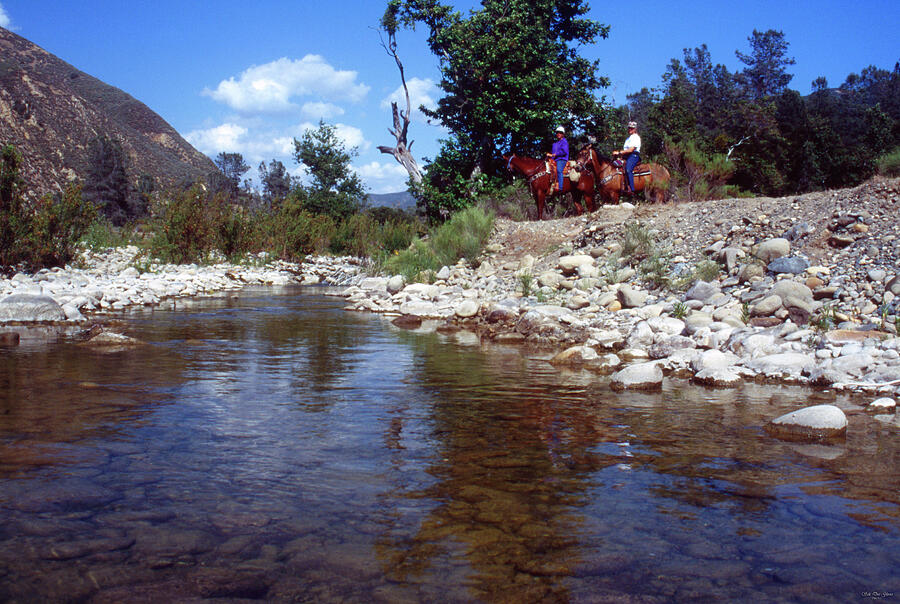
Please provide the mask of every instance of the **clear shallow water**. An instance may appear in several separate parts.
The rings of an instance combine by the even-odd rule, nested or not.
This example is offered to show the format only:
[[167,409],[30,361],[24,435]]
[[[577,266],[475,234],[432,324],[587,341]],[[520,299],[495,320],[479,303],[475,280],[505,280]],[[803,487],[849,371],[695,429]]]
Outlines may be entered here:
[[495,345],[482,347],[470,334],[424,334],[397,329],[379,317],[343,312],[343,300],[318,295],[316,290],[257,291],[129,314],[122,328],[147,346],[106,353],[70,343],[0,350],[0,601],[154,602],[214,598],[295,602],[368,601],[663,601],[676,600],[855,601],[873,593],[900,593],[900,434],[862,414],[851,415],[847,440],[830,446],[773,440],[760,429],[767,419],[806,404],[829,401],[828,395],[801,389],[751,385],[735,390],[700,390],[673,380],[662,393],[615,395],[602,376],[553,369],[545,353]]

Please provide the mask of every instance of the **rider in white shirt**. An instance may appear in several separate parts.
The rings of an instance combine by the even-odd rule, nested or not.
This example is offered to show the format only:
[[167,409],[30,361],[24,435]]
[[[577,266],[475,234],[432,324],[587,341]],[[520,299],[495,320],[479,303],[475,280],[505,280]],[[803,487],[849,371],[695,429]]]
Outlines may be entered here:
[[612,156],[627,156],[625,168],[627,180],[626,184],[628,193],[634,194],[634,169],[640,161],[640,155],[641,139],[637,132],[637,123],[633,121],[628,123],[628,129],[629,135],[625,142],[621,151],[614,151]]

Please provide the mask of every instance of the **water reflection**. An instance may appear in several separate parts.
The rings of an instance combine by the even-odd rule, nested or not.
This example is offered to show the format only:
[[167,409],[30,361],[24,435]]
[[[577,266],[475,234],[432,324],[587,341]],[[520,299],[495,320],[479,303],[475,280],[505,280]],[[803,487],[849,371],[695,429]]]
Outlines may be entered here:
[[798,601],[842,601],[863,591],[896,591],[900,546],[896,429],[856,413],[846,442],[827,445],[775,441],[759,429],[765,420],[822,395],[810,391],[749,384],[739,390],[707,391],[671,381],[662,393],[611,393],[604,378],[584,372],[558,373],[542,351],[480,344],[467,334],[416,333],[395,328],[380,318],[342,312],[342,301],[296,290],[277,295],[261,289],[166,309],[130,313],[124,325],[147,345],[107,354],[68,343],[39,349],[12,350],[0,364],[0,600],[156,601],[219,597],[293,601],[617,601],[637,598]]

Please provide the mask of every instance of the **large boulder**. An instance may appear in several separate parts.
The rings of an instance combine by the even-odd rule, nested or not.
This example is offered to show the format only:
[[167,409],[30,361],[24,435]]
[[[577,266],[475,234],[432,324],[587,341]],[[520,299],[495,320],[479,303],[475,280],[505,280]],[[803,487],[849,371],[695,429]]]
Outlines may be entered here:
[[48,296],[24,294],[12,294],[0,301],[0,322],[14,322],[62,321],[66,320],[66,314],[62,307],[52,298]]
[[846,416],[841,409],[833,405],[817,405],[808,407],[783,415],[771,421],[766,427],[769,432],[781,438],[796,439],[845,437],[848,423]]
[[618,391],[627,390],[661,390],[663,378],[663,371],[657,362],[645,362],[630,365],[612,375],[610,383],[610,387],[614,390]]

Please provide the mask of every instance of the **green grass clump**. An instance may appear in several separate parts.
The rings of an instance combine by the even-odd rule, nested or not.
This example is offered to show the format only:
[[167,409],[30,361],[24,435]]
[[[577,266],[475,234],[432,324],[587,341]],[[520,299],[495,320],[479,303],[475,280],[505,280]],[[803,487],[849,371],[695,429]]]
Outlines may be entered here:
[[390,256],[383,264],[386,271],[402,275],[409,281],[420,281],[428,279],[428,273],[436,272],[443,266],[450,266],[463,258],[470,262],[475,262],[480,255],[489,237],[493,227],[494,215],[478,207],[471,207],[454,214],[448,221],[432,230],[427,238],[415,238],[409,247]]

